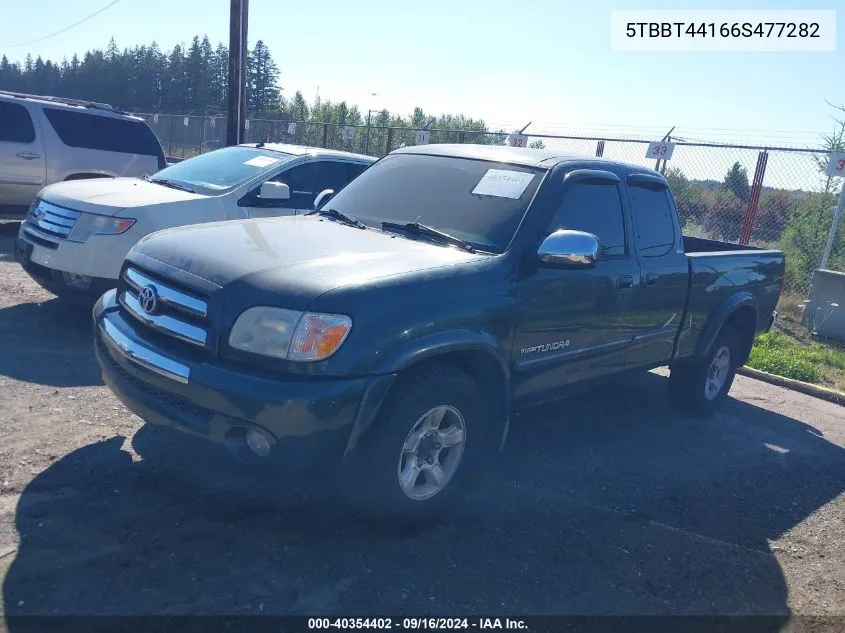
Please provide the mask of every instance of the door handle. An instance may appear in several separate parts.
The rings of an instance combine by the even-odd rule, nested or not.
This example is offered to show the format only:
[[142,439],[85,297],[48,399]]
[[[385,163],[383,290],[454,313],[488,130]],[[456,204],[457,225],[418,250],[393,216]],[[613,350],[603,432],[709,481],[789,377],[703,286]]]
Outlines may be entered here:
[[20,152],[15,155],[18,157],[25,160],[32,160],[37,159],[41,157],[41,155],[30,152]]
[[646,275],[646,285],[656,285],[658,281],[659,276],[655,273],[650,273]]
[[633,285],[633,277],[628,275],[622,276],[617,279],[617,283],[616,285],[618,289],[622,289],[631,288]]

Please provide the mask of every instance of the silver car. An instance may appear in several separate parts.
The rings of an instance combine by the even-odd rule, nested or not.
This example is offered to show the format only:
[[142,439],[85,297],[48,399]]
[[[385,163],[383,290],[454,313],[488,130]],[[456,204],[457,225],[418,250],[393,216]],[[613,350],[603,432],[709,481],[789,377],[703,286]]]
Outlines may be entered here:
[[0,91],[0,215],[23,216],[41,189],[47,185],[69,180],[124,176],[140,177],[153,173],[166,166],[164,151],[153,131],[142,119],[128,115],[109,105],[55,97],[30,95]]

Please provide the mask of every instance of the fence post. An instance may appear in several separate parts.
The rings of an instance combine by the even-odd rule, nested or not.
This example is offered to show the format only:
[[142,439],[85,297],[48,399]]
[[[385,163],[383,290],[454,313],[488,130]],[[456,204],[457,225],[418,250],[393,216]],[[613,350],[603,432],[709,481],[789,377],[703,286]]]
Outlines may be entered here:
[[387,136],[385,150],[385,154],[389,154],[391,150],[393,140],[394,128],[390,127],[387,131]]
[[205,110],[201,120],[202,129],[201,132],[201,140],[199,153],[201,154],[204,152],[205,138],[205,128],[207,120],[207,110]]
[[[660,170],[661,175],[665,175],[667,167],[667,163],[666,159],[663,159],[662,164]],[[667,136],[667,141],[671,143],[671,136]]]
[[328,148],[328,139],[329,123],[324,123],[323,126],[323,132],[322,147],[327,148]]
[[829,259],[838,230],[838,226],[843,212],[843,206],[845,206],[845,182],[844,180],[838,198],[837,204],[834,211],[832,222],[824,252],[819,267],[821,270],[827,267]]
[[600,139],[597,143],[596,151],[595,156],[598,157],[602,157],[605,145],[605,141]]
[[168,155],[172,157],[173,137],[175,115],[170,115],[171,122],[170,131],[170,137],[169,144]]
[[750,241],[753,229],[758,204],[767,163],[768,153],[764,150],[759,153],[751,188],[749,200],[743,221],[739,244],[748,245]]

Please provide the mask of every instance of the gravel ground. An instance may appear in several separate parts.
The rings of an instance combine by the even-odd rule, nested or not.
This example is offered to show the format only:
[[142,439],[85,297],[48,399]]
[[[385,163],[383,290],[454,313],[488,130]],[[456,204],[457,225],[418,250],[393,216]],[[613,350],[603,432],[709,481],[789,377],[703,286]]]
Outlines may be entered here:
[[103,387],[91,348],[88,312],[73,312],[36,286],[13,261],[11,236],[0,237],[0,610],[4,614],[376,614],[698,614],[845,615],[845,408],[739,376],[724,412],[703,422],[679,416],[667,406],[665,376],[655,371],[570,400],[524,412],[514,420],[507,449],[479,492],[442,525],[413,535],[378,532],[353,519],[330,491],[311,490],[294,476],[258,476],[234,464],[214,446],[201,445],[164,430],[148,430]]

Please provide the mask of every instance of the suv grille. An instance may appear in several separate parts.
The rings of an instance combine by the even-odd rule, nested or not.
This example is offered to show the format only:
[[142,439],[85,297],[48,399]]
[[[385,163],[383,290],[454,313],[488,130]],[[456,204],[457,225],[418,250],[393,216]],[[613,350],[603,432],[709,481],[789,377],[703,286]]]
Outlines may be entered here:
[[165,337],[169,337],[188,344],[196,348],[209,349],[210,340],[207,302],[191,293],[178,288],[170,282],[162,282],[133,265],[124,269],[121,279],[122,283],[118,291],[118,299],[123,309],[130,317]]
[[36,238],[56,240],[64,240],[68,238],[81,214],[80,212],[51,204],[42,200],[38,199],[27,215],[24,224],[24,231]]

